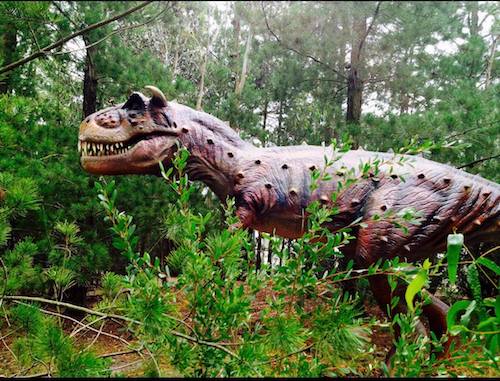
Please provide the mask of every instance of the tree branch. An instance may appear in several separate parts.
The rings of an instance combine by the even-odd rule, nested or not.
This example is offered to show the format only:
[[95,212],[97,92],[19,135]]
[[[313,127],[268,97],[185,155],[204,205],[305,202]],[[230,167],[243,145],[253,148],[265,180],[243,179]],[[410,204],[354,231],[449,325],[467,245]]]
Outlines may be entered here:
[[303,57],[309,58],[315,62],[324,66],[338,75],[345,79],[347,79],[347,78],[344,74],[333,68],[329,65],[321,61],[315,57],[308,54],[303,53],[292,47],[288,46],[281,41],[281,40],[274,32],[270,27],[269,23],[268,22],[267,15],[265,11],[263,2],[261,2],[261,7],[264,17],[266,25],[266,26],[268,30],[276,40],[278,43],[287,49],[290,50]]
[[479,159],[467,164],[457,167],[459,169],[470,167],[482,162],[500,157],[500,154],[496,154],[498,155],[495,155]]
[[75,27],[79,27],[68,14],[68,13],[63,10],[60,6],[57,1],[51,1],[51,4]]
[[[77,324],[86,329],[88,329],[94,332],[100,332],[95,328],[90,326],[90,324],[85,324],[80,321],[69,316],[52,311],[46,310],[39,307],[36,307],[43,313],[51,315],[56,316],[72,321]],[[103,335],[116,339],[129,346],[131,345],[128,341],[120,337],[110,333],[106,332],[102,332]],[[18,301],[14,301],[15,303],[24,305],[31,306],[30,304]],[[75,335],[70,335],[71,338]],[[94,323],[93,321],[91,324]]]
[[[1,299],[11,300],[15,301],[16,300],[35,301],[43,303],[52,304],[88,313],[89,314],[100,316],[107,318],[114,318],[130,322],[139,325],[143,325],[143,323],[125,316],[104,313],[68,303],[56,301],[39,297],[4,295]],[[168,331],[174,336],[182,338],[192,342],[216,348],[225,352],[233,357],[239,359],[239,356],[230,350],[226,348],[221,344],[198,339],[174,330]]]
[[[361,51],[366,39],[368,36],[375,22],[375,20],[379,12],[379,11],[381,3],[380,1],[378,2],[373,15],[371,24],[370,24],[365,33],[363,37],[360,41],[358,51],[358,55],[362,54],[361,53]],[[359,58],[358,56],[358,60],[359,62]]]
[[116,34],[124,31],[133,29],[141,27],[150,23],[158,19],[168,8],[166,7],[156,15],[150,18],[144,22],[139,24],[129,25],[115,30],[110,33],[97,41],[83,47],[68,51],[57,52],[51,53],[47,53],[45,54],[59,55],[72,53],[81,50],[90,48],[96,46],[110,37]]
[[448,136],[446,136],[444,140],[449,140],[458,136],[464,135],[470,132],[475,130],[479,130],[484,128],[488,128],[492,125],[496,125],[500,122],[499,120],[495,120],[488,123],[484,124],[480,126],[478,124],[480,123],[476,122],[476,126],[456,133]]
[[129,9],[128,10],[108,19],[99,22],[86,27],[47,46],[41,49],[27,57],[0,68],[0,74],[10,71],[22,65],[46,54],[53,49],[58,47],[62,45],[68,41],[74,38],[87,33],[90,31],[98,28],[123,18],[134,12],[138,11],[151,3],[151,1],[146,1],[138,5]]

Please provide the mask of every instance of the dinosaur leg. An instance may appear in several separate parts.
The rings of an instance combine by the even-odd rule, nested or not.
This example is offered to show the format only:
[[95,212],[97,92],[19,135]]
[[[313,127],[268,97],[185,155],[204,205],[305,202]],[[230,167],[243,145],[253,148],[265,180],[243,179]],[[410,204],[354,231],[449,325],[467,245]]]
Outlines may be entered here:
[[[447,331],[447,323],[446,319],[449,308],[449,306],[433,295],[429,294],[431,301],[431,303],[423,306],[423,314],[427,317],[429,324],[430,330],[435,334],[437,339],[440,339]],[[443,350],[439,355],[441,357],[447,356],[449,353],[449,349],[454,339],[450,338],[445,342]]]
[[[397,313],[406,313],[406,306],[404,302],[404,297],[405,287],[399,284],[392,293],[386,275],[376,275],[369,278],[370,287],[377,302],[384,313],[388,315],[388,317],[392,319]],[[389,365],[391,358],[394,354],[396,349],[394,343],[386,357],[386,363]],[[423,335],[427,335],[427,331],[421,321],[417,326],[418,331]],[[394,335],[396,341],[400,336],[400,329],[398,325],[394,325]],[[391,302],[394,297],[398,297],[399,301],[393,306],[391,306]]]
[[[377,302],[383,311],[392,319],[398,313],[406,313],[406,306],[404,303],[404,294],[406,287],[399,285],[392,293],[386,276],[383,275],[371,276],[369,280],[372,291]],[[433,332],[438,340],[447,332],[447,323],[446,319],[449,308],[449,306],[433,295],[429,293],[431,303],[427,304],[423,306],[423,314],[428,320],[430,330]],[[449,338],[444,344],[443,350],[439,353],[439,357],[445,357],[449,355],[450,346],[454,342],[454,338]],[[385,360],[389,363],[392,356],[395,352],[395,346],[392,346]],[[419,323],[417,327],[418,331],[424,335],[428,334],[423,324]],[[400,329],[396,324],[394,327],[396,341],[400,335]],[[393,297],[399,297],[399,302],[391,307],[391,301]]]

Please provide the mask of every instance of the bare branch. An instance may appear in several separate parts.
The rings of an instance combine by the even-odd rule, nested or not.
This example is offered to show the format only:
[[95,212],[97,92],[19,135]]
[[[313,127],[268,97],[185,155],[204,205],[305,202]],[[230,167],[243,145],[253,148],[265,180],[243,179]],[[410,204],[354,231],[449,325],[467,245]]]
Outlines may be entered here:
[[129,25],[115,30],[110,33],[97,41],[83,47],[72,50],[52,53],[48,53],[46,54],[58,55],[67,54],[75,52],[81,50],[88,49],[97,45],[114,35],[121,32],[141,27],[150,23],[158,19],[168,8],[166,7],[161,11],[157,15],[150,18],[144,22],[139,24]]
[[495,120],[488,123],[484,124],[480,126],[478,122],[476,122],[476,126],[456,133],[448,136],[446,136],[444,140],[449,140],[458,136],[464,135],[472,131],[481,129],[485,128],[489,128],[492,125],[496,125],[500,122],[497,120]]
[[[39,297],[5,295],[1,298],[8,300],[18,300],[33,301],[67,307],[68,308],[85,312],[89,314],[110,318],[114,318],[130,322],[141,326],[143,323],[125,316],[104,313],[68,303],[56,301]],[[182,338],[192,342],[216,348],[223,351],[236,358],[239,358],[239,356],[223,346],[225,344],[221,343],[221,344],[198,339],[174,330],[170,330],[170,333],[174,336]]]
[[315,57],[308,54],[303,53],[292,47],[288,46],[281,41],[281,40],[274,32],[270,27],[264,7],[263,2],[261,2],[261,8],[263,13],[266,26],[269,32],[271,33],[278,43],[287,49],[290,50],[303,57],[309,58],[315,62],[324,66],[338,75],[345,79],[347,79],[347,78],[344,74],[333,68],[329,65],[321,61]]
[[108,318],[115,318],[126,321],[141,325],[141,322],[124,316],[104,313],[68,303],[38,297],[20,296],[16,296],[6,295],[1,298],[8,300],[17,300],[34,301],[44,303],[51,304],[85,312],[89,314],[100,316]]
[[39,57],[43,56],[48,53],[53,49],[58,47],[62,45],[68,41],[74,38],[87,33],[92,30],[99,28],[112,22],[123,18],[134,12],[138,11],[151,3],[151,1],[146,1],[138,5],[129,9],[128,10],[108,19],[99,22],[86,27],[49,45],[34,53],[25,58],[24,58],[0,68],[0,74],[7,72],[16,68]]
[[458,167],[456,168],[460,169],[473,166],[480,163],[488,160],[495,159],[500,157],[500,154],[496,154],[498,155],[495,155],[479,159],[467,164]]

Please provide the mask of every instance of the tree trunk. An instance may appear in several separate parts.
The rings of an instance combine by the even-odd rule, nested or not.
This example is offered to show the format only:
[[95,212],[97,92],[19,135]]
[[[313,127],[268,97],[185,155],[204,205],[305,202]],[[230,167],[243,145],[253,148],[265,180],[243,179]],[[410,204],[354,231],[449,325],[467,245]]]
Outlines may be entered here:
[[261,256],[262,242],[262,238],[260,232],[258,234],[256,252],[256,271],[259,271],[261,267],[262,258]]
[[175,51],[173,66],[172,75],[174,79],[176,78],[178,69],[179,56],[179,52],[177,47],[176,46]]
[[478,5],[478,1],[468,1],[467,3],[466,1],[466,6],[469,13],[468,20],[469,29],[471,37],[472,36],[478,36],[479,34],[479,18],[478,13],[479,9]]
[[266,97],[266,99],[264,104],[263,115],[263,130],[266,130],[267,126],[268,111],[269,101]]
[[[17,31],[13,24],[5,24],[1,44],[0,46],[2,55],[4,59],[3,66],[5,66],[15,61],[16,57],[17,37]],[[12,70],[4,74],[3,78],[0,79],[0,94],[4,94],[9,93],[12,89],[11,78]]]
[[362,17],[358,20],[354,20],[353,25],[354,38],[351,51],[350,59],[351,59],[347,81],[347,108],[346,121],[349,123],[353,123],[358,124],[361,116],[363,84],[359,72],[361,64],[361,51],[364,37],[366,33],[366,17]]
[[346,121],[349,123],[353,123],[358,124],[360,120],[362,103],[362,93],[363,87],[362,82],[359,76],[357,67],[351,67],[349,73],[347,83],[347,108]]
[[400,94],[400,115],[407,114],[409,110],[409,98],[408,94],[404,91],[402,90]]
[[207,46],[206,52],[203,59],[202,65],[200,71],[201,76],[196,106],[197,111],[202,109],[202,100],[204,93],[204,84],[206,69],[208,58],[208,48]]
[[236,96],[240,95],[244,87],[248,71],[248,68],[249,54],[251,47],[252,33],[250,30],[247,38],[244,56],[243,61],[242,68],[239,80],[236,84],[235,91]]
[[283,115],[283,102],[281,99],[279,102],[278,127],[278,144],[283,144],[282,137],[283,133],[282,129]]
[[498,38],[498,35],[494,40],[492,46],[490,55],[487,66],[485,84],[485,89],[489,88],[491,81],[491,75],[493,66],[495,59],[495,55]]
[[179,36],[176,36],[174,47],[174,59],[173,64],[172,75],[173,79],[175,79],[177,75],[179,60]]
[[240,54],[240,48],[239,43],[241,26],[240,23],[240,18],[238,8],[238,4],[234,2],[234,17],[232,21],[233,31],[233,51],[230,55],[232,72],[234,73],[235,89],[238,79],[239,60]]
[[269,269],[269,273],[271,273],[272,269],[272,261],[273,253],[272,248],[271,241],[269,241],[268,246],[268,256],[267,260],[270,268]]
[[[86,53],[84,73],[83,92],[83,116],[85,117],[95,112],[96,111],[97,97],[97,87],[98,83],[96,70],[95,65],[95,59],[96,47],[91,47],[86,49]],[[88,38],[84,37],[84,41],[87,46],[92,43]]]

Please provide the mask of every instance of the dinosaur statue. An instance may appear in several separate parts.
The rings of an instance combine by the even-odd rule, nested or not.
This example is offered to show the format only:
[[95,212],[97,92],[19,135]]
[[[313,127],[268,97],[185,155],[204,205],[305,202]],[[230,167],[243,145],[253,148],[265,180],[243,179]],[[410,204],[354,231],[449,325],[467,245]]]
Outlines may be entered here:
[[[229,196],[234,197],[241,226],[275,234],[288,238],[298,238],[304,233],[306,216],[305,207],[315,199],[324,204],[332,204],[330,196],[349,168],[358,168],[359,162],[372,162],[377,159],[382,161],[377,175],[367,176],[341,191],[336,201],[339,212],[328,227],[334,231],[361,217],[364,224],[353,232],[357,239],[343,249],[345,255],[354,259],[358,268],[366,268],[381,258],[399,257],[411,261],[433,256],[446,250],[447,235],[455,231],[463,233],[468,241],[500,241],[500,185],[448,166],[419,157],[409,156],[403,164],[394,166],[387,164],[395,155],[361,150],[349,151],[327,169],[333,179],[321,182],[315,191],[310,191],[311,171],[325,166],[324,156],[333,156],[333,148],[307,145],[283,147],[258,148],[244,141],[224,122],[208,114],[174,102],[168,102],[159,89],[148,85],[153,97],[148,98],[139,92],[134,92],[125,103],[101,110],[87,117],[80,125],[78,148],[82,167],[90,173],[109,175],[138,174],[159,174],[159,161],[169,166],[179,143],[191,152],[186,168],[190,179],[203,181],[223,201]],[[388,220],[371,218],[390,209],[396,212],[411,206],[422,214],[422,224],[409,226],[409,234],[404,234]],[[430,294],[431,303],[423,307],[423,313],[428,319],[430,329],[440,338],[446,331],[446,316],[449,306]],[[391,305],[391,290],[385,275],[368,277],[374,295],[383,311],[387,312]],[[391,309],[391,315],[405,310],[402,302]]]

